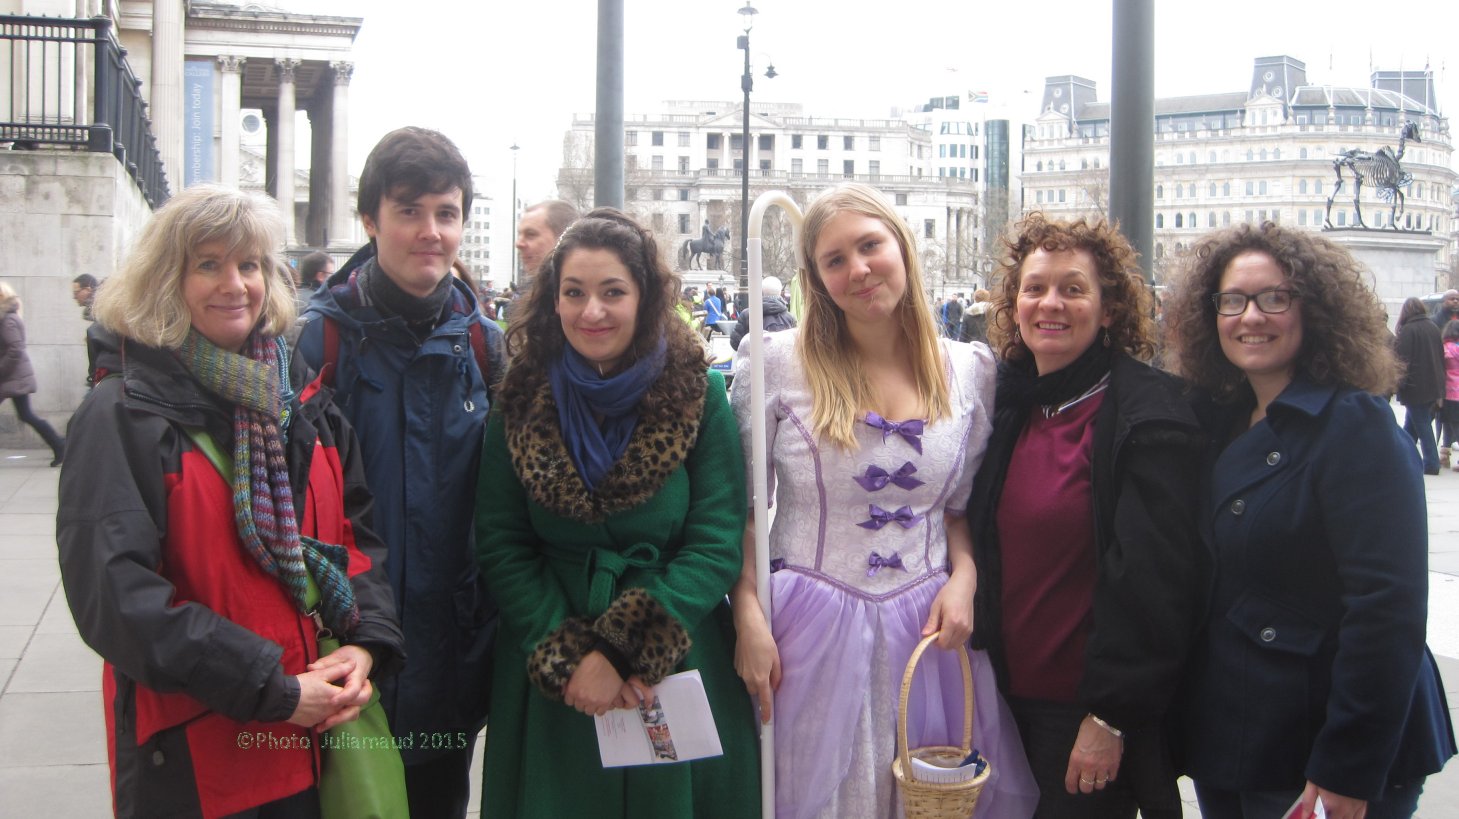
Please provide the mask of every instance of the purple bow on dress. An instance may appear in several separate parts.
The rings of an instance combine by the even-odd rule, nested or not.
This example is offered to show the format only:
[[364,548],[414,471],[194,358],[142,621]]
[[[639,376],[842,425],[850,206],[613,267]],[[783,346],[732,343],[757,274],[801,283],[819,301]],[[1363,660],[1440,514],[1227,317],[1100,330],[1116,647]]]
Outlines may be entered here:
[[909,529],[915,526],[922,518],[922,514],[914,514],[909,506],[902,506],[894,512],[890,512],[872,504],[869,508],[869,520],[856,524],[861,527],[872,530],[879,530],[889,523],[895,522],[905,529]]
[[905,570],[900,554],[895,552],[887,557],[883,557],[878,553],[873,551],[868,559],[868,566],[867,577],[871,577],[877,574],[883,568],[893,568]]
[[890,483],[906,490],[912,490],[922,486],[924,482],[911,476],[918,471],[913,462],[907,461],[894,473],[889,473],[884,469],[875,465],[869,466],[864,475],[852,477],[856,482],[869,492],[879,491],[884,488]]
[[770,569],[773,574],[785,568],[787,564],[785,558],[774,558],[769,563]]
[[894,434],[899,435],[911,445],[918,454],[922,454],[923,450],[920,436],[924,433],[925,421],[917,419],[898,422],[885,419],[875,412],[869,411],[864,419],[867,424],[882,430],[883,442],[890,435]]

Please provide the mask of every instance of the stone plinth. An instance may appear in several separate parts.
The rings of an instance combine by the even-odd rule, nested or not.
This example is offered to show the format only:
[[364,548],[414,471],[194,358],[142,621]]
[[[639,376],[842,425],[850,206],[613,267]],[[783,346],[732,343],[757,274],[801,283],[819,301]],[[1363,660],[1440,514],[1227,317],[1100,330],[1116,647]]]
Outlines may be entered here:
[[[114,272],[132,240],[151,213],[125,169],[111,154],[42,150],[0,152],[0,275],[17,290],[23,304],[28,354],[37,374],[38,389],[31,399],[32,408],[64,434],[65,424],[86,393],[87,359],[84,336],[88,325],[71,296],[71,279],[84,272],[103,280]],[[44,448],[39,438],[18,420],[7,402],[0,410],[0,448]]]
[[1390,320],[1396,319],[1403,301],[1409,297],[1421,297],[1440,290],[1439,252],[1444,244],[1444,240],[1427,231],[1338,229],[1322,231],[1322,235],[1345,248],[1371,272],[1370,283],[1388,308]]

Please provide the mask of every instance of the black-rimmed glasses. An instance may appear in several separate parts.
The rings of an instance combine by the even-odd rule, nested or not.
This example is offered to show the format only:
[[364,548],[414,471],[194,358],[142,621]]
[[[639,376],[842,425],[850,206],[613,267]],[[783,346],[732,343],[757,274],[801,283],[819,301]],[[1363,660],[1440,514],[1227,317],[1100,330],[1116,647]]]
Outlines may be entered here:
[[1293,290],[1284,288],[1273,288],[1250,295],[1236,291],[1219,292],[1211,295],[1217,314],[1225,316],[1239,316],[1246,312],[1249,303],[1254,301],[1259,311],[1268,314],[1280,314],[1288,311],[1299,294]]

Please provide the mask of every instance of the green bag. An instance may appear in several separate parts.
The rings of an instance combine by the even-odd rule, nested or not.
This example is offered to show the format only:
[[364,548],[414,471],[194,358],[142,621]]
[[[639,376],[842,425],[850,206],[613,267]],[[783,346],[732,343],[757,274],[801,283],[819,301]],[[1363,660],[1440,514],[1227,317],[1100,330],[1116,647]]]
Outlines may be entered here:
[[[397,743],[380,702],[378,689],[374,689],[369,700],[356,720],[333,727],[320,736],[321,769],[318,788],[322,816],[326,819],[396,819],[409,816],[403,765]],[[320,657],[325,656],[340,648],[340,642],[323,624],[317,613],[320,592],[312,576],[308,578],[305,602],[318,629],[317,643]],[[210,436],[200,428],[186,427],[187,434],[230,485],[231,466]]]

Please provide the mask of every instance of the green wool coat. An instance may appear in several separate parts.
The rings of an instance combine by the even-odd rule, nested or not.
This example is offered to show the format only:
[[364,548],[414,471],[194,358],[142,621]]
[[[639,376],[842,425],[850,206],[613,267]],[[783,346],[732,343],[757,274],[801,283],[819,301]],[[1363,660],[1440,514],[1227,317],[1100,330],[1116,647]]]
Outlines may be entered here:
[[[562,448],[550,448],[545,456],[530,432],[533,460],[522,460],[522,428],[536,425],[543,437],[560,436],[550,392],[543,378],[533,394],[534,410],[495,412],[486,427],[477,503],[477,556],[488,585],[500,605],[501,618],[495,654],[482,803],[482,817],[682,819],[686,817],[759,817],[758,752],[752,704],[733,667],[734,631],[725,596],[740,570],[746,507],[744,469],[737,429],[720,373],[710,372],[697,422],[691,410],[679,430],[693,430],[685,457],[634,505],[610,504],[598,514],[564,516],[539,503],[541,484],[555,482],[548,495],[571,483],[579,506],[595,507]],[[574,618],[589,624],[626,589],[644,589],[693,642],[674,671],[699,669],[713,710],[724,756],[684,763],[607,769],[601,767],[593,719],[548,696],[527,674],[532,653]],[[663,447],[640,438],[664,435],[664,427],[641,422],[618,472],[640,474],[633,460]],[[644,543],[657,548],[660,557],[643,567]],[[545,480],[534,465],[549,462],[553,480]],[[597,594],[590,594],[594,571],[598,568]],[[523,481],[524,464],[534,475]]]

